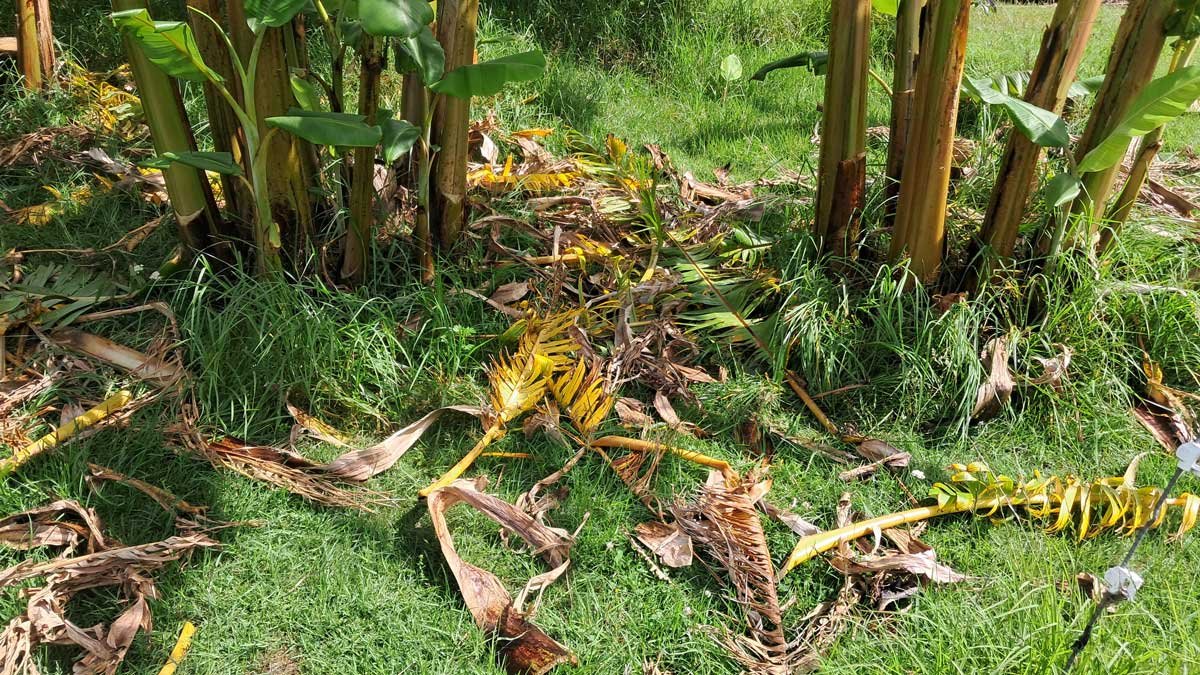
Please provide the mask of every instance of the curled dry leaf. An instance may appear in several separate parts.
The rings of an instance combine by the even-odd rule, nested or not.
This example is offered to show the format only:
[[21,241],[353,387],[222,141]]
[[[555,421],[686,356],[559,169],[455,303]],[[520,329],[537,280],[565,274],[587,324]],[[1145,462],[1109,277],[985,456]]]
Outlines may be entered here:
[[368,511],[387,501],[385,495],[340,484],[336,478],[323,471],[321,466],[299,455],[280,448],[251,445],[233,438],[208,439],[186,421],[175,431],[183,446],[193,453],[205,459],[215,466],[229,469],[250,478],[271,484],[314,502],[328,506],[358,509]]
[[1138,420],[1164,449],[1172,453],[1181,445],[1191,439],[1191,430],[1183,420],[1178,413],[1151,401],[1141,401],[1131,409]]
[[683,532],[677,521],[669,524],[658,521],[651,521],[636,525],[634,530],[637,541],[644,545],[664,564],[669,567],[676,568],[689,566],[695,557],[691,538]]
[[639,429],[653,424],[653,419],[645,413],[645,407],[642,402],[632,398],[622,397],[617,399],[614,407],[620,423],[626,427]]
[[855,446],[856,451],[863,457],[871,461],[870,464],[859,466],[839,473],[839,478],[846,481],[863,479],[875,474],[879,468],[885,467],[890,470],[897,471],[907,467],[911,460],[911,455],[898,449],[891,445],[878,439],[868,438]]
[[980,385],[971,415],[972,419],[985,420],[996,416],[1009,401],[1014,387],[1014,382],[1008,365],[1009,355],[1009,338],[992,338],[986,345],[982,356],[987,374],[987,379]]
[[529,281],[518,281],[504,284],[496,288],[496,289],[489,298],[490,304],[509,305],[520,300],[526,296],[530,289]]
[[60,575],[74,582],[93,581],[112,576],[117,572],[129,573],[133,572],[146,573],[157,569],[195,549],[217,547],[218,543],[202,533],[183,536],[174,536],[158,542],[103,550],[73,558],[62,558],[45,562],[25,561],[0,572],[0,588],[8,587],[26,580],[51,574]]
[[1049,385],[1055,392],[1061,392],[1063,388],[1063,381],[1067,375],[1072,357],[1072,350],[1065,345],[1057,345],[1060,351],[1058,355],[1049,358],[1035,357],[1042,369],[1042,373],[1036,377],[1027,380],[1029,385]]
[[87,477],[87,482],[95,488],[98,484],[108,481],[120,483],[133,488],[145,494],[167,511],[183,513],[198,518],[205,518],[207,507],[195,506],[162,488],[102,466],[89,462],[88,465],[91,475]]
[[653,404],[661,419],[670,426],[674,428],[680,427],[682,423],[669,398],[664,392],[660,390],[655,393]]
[[936,554],[931,548],[918,553],[894,553],[854,558],[834,557],[830,563],[844,574],[857,575],[890,571],[903,571],[925,580],[936,583],[950,583],[966,580],[965,576],[936,561]]
[[1158,363],[1151,361],[1147,355],[1143,360],[1143,371],[1147,381],[1146,388],[1146,394],[1148,401],[1153,403],[1160,407],[1170,411],[1172,415],[1171,426],[1178,430],[1178,434],[1184,443],[1195,438],[1196,420],[1195,415],[1184,399],[1195,396],[1169,386],[1164,383],[1164,375],[1161,367]]
[[[80,557],[62,557],[46,562],[25,561],[0,573],[0,587],[6,587],[39,577],[45,577],[45,586],[26,590],[28,600],[25,612],[11,621],[0,636],[0,673],[7,675],[37,675],[33,652],[40,644],[75,645],[84,652],[72,669],[76,675],[115,675],[139,630],[151,630],[151,616],[147,599],[158,597],[149,573],[195,550],[217,546],[216,542],[201,534],[172,537],[161,542],[116,548],[104,548],[104,540],[93,514],[89,523],[89,545],[98,549]],[[128,606],[110,625],[99,624],[86,629],[78,626],[67,615],[73,597],[81,590],[117,586],[119,596]],[[57,508],[58,502],[42,509]],[[83,513],[73,506],[71,511]]]
[[793,512],[778,507],[761,498],[756,504],[765,514],[788,527],[792,532],[800,536],[806,536],[819,533],[821,529]]
[[397,431],[376,445],[344,454],[323,467],[324,472],[341,479],[351,481],[363,481],[389,468],[404,455],[441,415],[448,411],[458,412],[482,418],[483,410],[477,406],[448,406],[432,411],[413,423]]
[[26,550],[43,547],[60,547],[73,551],[82,544],[86,544],[85,551],[90,552],[107,547],[98,516],[94,511],[72,500],[59,500],[46,505],[8,516],[0,520],[0,545],[14,550]]
[[444,557],[457,581],[465,603],[480,629],[497,637],[497,648],[507,672],[543,674],[563,663],[577,664],[577,659],[567,648],[552,639],[518,612],[510,595],[496,576],[463,560],[457,553],[444,513],[455,504],[466,503],[497,523],[507,531],[522,538],[528,546],[548,563],[557,577],[569,562],[568,553],[574,539],[566,531],[540,524],[529,515],[512,505],[481,491],[484,481],[469,481],[459,479],[428,494],[427,503],[434,530]]

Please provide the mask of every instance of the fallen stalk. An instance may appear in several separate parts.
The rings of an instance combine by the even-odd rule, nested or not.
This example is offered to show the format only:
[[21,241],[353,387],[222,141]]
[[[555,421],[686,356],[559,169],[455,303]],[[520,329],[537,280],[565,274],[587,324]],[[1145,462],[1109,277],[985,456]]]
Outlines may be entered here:
[[701,453],[670,446],[661,443],[619,436],[605,436],[591,442],[590,446],[606,448],[619,448],[637,452],[666,452],[700,465],[719,470],[727,481],[740,482],[738,475],[727,462]]
[[130,391],[121,390],[94,407],[57,428],[52,432],[16,451],[13,455],[0,462],[0,478],[6,477],[31,459],[66,442],[79,433],[101,422],[126,406],[133,398]]
[[[1035,495],[1028,498],[1000,497],[966,503],[950,502],[946,504],[921,507],[865,520],[840,528],[803,537],[796,544],[780,572],[780,578],[796,567],[821,554],[870,534],[923,521],[940,516],[985,510],[990,511],[1017,506],[1049,508],[1062,503],[1063,499],[1048,495]],[[1166,506],[1186,506],[1187,495],[1165,501]]]
[[448,486],[464,474],[492,442],[501,438],[505,434],[505,430],[501,423],[496,423],[491,426],[485,434],[467,454],[433,483],[419,491],[419,496],[424,498],[437,490]]

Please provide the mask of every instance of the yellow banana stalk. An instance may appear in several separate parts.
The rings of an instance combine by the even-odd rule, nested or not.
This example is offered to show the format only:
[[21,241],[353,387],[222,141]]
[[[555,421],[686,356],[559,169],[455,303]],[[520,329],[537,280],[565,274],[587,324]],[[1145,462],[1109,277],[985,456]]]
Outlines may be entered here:
[[783,567],[781,576],[810,559],[863,536],[945,515],[970,512],[991,517],[1004,509],[1023,509],[1028,517],[1044,520],[1054,518],[1046,528],[1047,533],[1061,532],[1074,525],[1080,540],[1111,530],[1131,534],[1147,523],[1156,528],[1163,523],[1169,510],[1176,509],[1181,513],[1180,525],[1170,539],[1175,541],[1195,527],[1200,517],[1200,496],[1186,493],[1167,500],[1157,519],[1149,522],[1162,490],[1156,487],[1134,487],[1134,481],[1140,456],[1133,461],[1123,477],[1109,477],[1090,483],[1068,476],[1065,480],[1054,476],[1043,477],[1036,473],[1030,481],[1018,484],[1009,477],[992,473],[985,464],[951,465],[953,473],[949,484],[937,483],[930,491],[938,503],[866,520],[841,528],[804,537],[798,541]]
[[79,433],[97,424],[125,407],[133,398],[131,391],[121,390],[85,412],[58,427],[56,430],[17,450],[12,456],[0,461],[0,478],[5,477],[22,466],[31,459],[64,443]]

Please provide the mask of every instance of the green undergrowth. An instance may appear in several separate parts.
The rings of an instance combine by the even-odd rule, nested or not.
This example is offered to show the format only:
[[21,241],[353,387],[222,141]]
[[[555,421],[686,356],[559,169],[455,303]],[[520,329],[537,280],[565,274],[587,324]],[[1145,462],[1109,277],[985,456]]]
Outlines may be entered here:
[[[827,528],[843,491],[865,517],[903,509],[945,475],[946,464],[981,459],[1009,475],[1118,476],[1137,452],[1161,453],[1128,411],[1143,388],[1142,353],[1163,366],[1167,384],[1200,390],[1200,303],[1193,271],[1200,252],[1189,226],[1143,211],[1103,262],[1065,256],[1050,277],[958,303],[941,295],[948,287],[910,293],[871,257],[887,240],[868,213],[868,248],[846,274],[832,274],[796,225],[810,218],[807,187],[777,193],[756,233],[774,242],[765,259],[780,289],[759,324],[775,358],[721,335],[696,334],[707,369],[725,381],[694,386],[695,402],[677,401],[678,413],[709,433],[698,439],[656,426],[650,436],[722,458],[744,471],[756,462],[737,434],[748,419],[775,431],[772,500]],[[185,619],[200,629],[181,674],[500,673],[494,646],[472,625],[415,493],[471,448],[480,433],[477,422],[452,415],[435,425],[403,459],[368,485],[398,496],[398,505],[370,515],[318,507],[180,452],[168,428],[179,420],[181,401],[166,399],[140,410],[128,426],[104,431],[29,465],[0,492],[0,513],[11,513],[61,496],[96,507],[116,537],[129,544],[157,540],[172,533],[171,518],[141,494],[112,483],[93,493],[83,481],[90,460],[164,487],[226,520],[262,522],[221,532],[222,551],[198,556],[160,576],[154,631],[136,641],[123,672],[157,672]],[[503,350],[508,321],[460,288],[488,293],[522,273],[482,263],[483,243],[474,242],[449,261],[437,286],[416,285],[401,243],[380,244],[370,285],[350,294],[314,279],[270,285],[201,266],[151,287],[146,297],[169,303],[178,319],[200,426],[258,443],[283,443],[289,435],[288,401],[368,444],[441,404],[478,403],[485,392],[484,365]],[[658,142],[697,177],[730,162],[738,179],[772,175],[785,168],[811,173],[822,83],[805,71],[776,72],[764,83],[721,84],[718,63],[737,52],[749,73],[763,62],[822,46],[827,26],[817,3],[713,0],[575,5],[507,0],[485,5],[484,56],[542,45],[552,57],[547,78],[478,107],[495,110],[503,127],[550,126],[599,143],[610,132],[638,142]],[[859,613],[825,659],[822,671],[837,673],[1057,672],[1090,607],[1074,587],[1077,572],[1100,573],[1119,559],[1129,541],[1109,534],[1081,542],[1069,535],[1046,535],[1028,521],[953,517],[932,523],[923,537],[943,561],[973,578],[960,584],[926,589],[900,614]],[[627,543],[632,526],[652,517],[598,457],[587,457],[564,479],[570,495],[549,520],[571,531],[583,524],[570,573],[547,592],[535,622],[579,655],[583,673],[638,672],[645,661],[677,674],[738,672],[705,626],[740,628],[744,619],[728,588],[700,565],[657,579]],[[1104,618],[1078,672],[1179,673],[1200,668],[1200,606],[1193,579],[1200,555],[1194,536],[1177,545],[1152,532],[1135,563],[1148,579],[1136,600]],[[71,204],[40,228],[0,221],[0,249],[100,248],[157,213],[128,193],[107,193]],[[781,382],[783,363],[802,374],[830,417],[913,453],[912,472],[848,484],[836,478],[842,467],[811,447],[833,443]],[[1048,7],[1005,6],[973,17],[969,71],[977,76],[1029,68]],[[572,450],[514,429],[494,450],[531,453],[530,460],[481,459],[473,474],[489,476],[489,489],[510,500],[563,464]],[[962,135],[978,141],[976,176],[955,184],[952,249],[961,251],[991,188],[997,120],[984,111],[964,110]],[[529,556],[503,548],[492,523],[461,508],[449,519],[463,557],[501,576],[513,591],[543,568]],[[48,184],[66,194],[95,181],[73,163],[49,159],[40,165],[0,168],[0,198],[12,209],[43,202]],[[979,424],[968,419],[985,372],[978,354],[989,339],[1010,334],[1018,388],[998,418]],[[97,70],[118,65],[117,41],[100,29],[104,3],[78,3],[56,15],[60,41]],[[79,105],[67,92],[42,100],[15,95],[0,103],[0,139],[75,119]],[[790,629],[815,604],[835,597],[841,579],[825,562],[814,559],[780,583]],[[154,270],[174,243],[169,220],[131,255],[30,254],[29,260],[82,263],[119,274],[135,265]],[[120,373],[99,367],[76,374],[34,405],[94,402],[128,382]],[[166,326],[156,314],[94,323],[89,329],[144,349]],[[705,476],[698,468],[667,456],[655,489],[664,500],[690,495]],[[1120,10],[1106,4],[1081,74],[1099,73]],[[1061,391],[1022,383],[1065,346],[1073,357]],[[82,625],[109,619],[113,598],[100,593],[80,598]],[[1142,481],[1162,485],[1174,463],[1158,454],[1143,462]],[[780,562],[796,538],[779,524],[767,523],[771,550]],[[1181,149],[1197,134],[1195,115],[1170,128],[1167,147]],[[71,653],[53,647],[43,665],[46,673],[69,673]],[[0,617],[16,616],[25,600],[12,590],[0,594]],[[322,461],[338,454],[332,446],[302,439],[299,450]],[[873,88],[869,123],[886,125],[886,100]],[[886,30],[874,39],[875,67],[887,78]],[[524,217],[518,200],[495,200],[490,206]],[[653,393],[634,383],[620,393],[649,401]],[[24,557],[0,550],[0,566]],[[116,158],[122,144],[98,140]]]

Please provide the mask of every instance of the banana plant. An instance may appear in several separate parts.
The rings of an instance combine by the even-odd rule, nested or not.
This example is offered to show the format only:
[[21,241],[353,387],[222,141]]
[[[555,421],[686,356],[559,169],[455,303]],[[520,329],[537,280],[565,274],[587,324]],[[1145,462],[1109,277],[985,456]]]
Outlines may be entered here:
[[[1050,133],[1045,136],[1051,143],[1044,143],[1020,125],[1019,121],[1024,115],[1036,118],[1061,112],[1069,98],[1090,94],[1088,84],[1072,81],[1083,57],[1101,0],[1058,0],[1054,14],[1043,35],[1042,43],[1033,70],[1002,75],[985,82],[977,79],[968,80],[968,86],[981,94],[999,91],[1005,98],[1005,108],[1023,134],[1009,133],[982,227],[976,242],[968,291],[973,293],[992,280],[994,268],[1012,258],[1020,224],[1025,214],[1043,147],[1047,145],[1065,145],[1069,137],[1061,120],[1051,121]],[[1021,110],[1021,104],[1036,106],[1036,110]]]
[[309,0],[247,0],[244,4],[248,26],[254,37],[253,46],[245,61],[240,57],[228,34],[211,16],[190,8],[215,27],[222,38],[241,86],[241,104],[229,87],[235,86],[206,64],[189,24],[177,21],[154,21],[145,9],[115,12],[110,17],[121,32],[140,47],[148,60],[168,75],[177,79],[208,84],[224,99],[239,121],[246,140],[246,162],[251,174],[248,180],[229,152],[182,152],[160,155],[152,161],[152,165],[163,166],[178,163],[204,170],[239,177],[246,185],[254,200],[254,238],[259,276],[275,276],[282,271],[280,227],[271,214],[268,192],[269,159],[267,149],[274,134],[282,130],[315,144],[345,147],[373,147],[381,141],[381,127],[367,124],[362,116],[328,112],[293,110],[287,115],[266,118],[267,131],[261,135],[257,124],[255,86],[262,47],[268,30],[289,24],[307,4]]
[[[1107,215],[1106,226],[1102,231],[1098,245],[1100,253],[1104,252],[1128,217],[1145,181],[1151,164],[1159,151],[1165,123],[1159,125],[1143,137],[1124,187],[1117,201]],[[1166,28],[1167,37],[1176,37],[1168,72],[1173,73],[1188,67],[1200,44],[1200,0],[1178,0],[1174,13],[1167,17]]]
[[[1087,177],[1103,173],[1114,172],[1132,141],[1150,135],[1187,111],[1194,102],[1200,99],[1200,64],[1177,68],[1146,85],[1139,96],[1129,104],[1127,113],[1114,126],[1110,133],[1094,145],[1069,172],[1060,174],[1048,184],[1046,199],[1053,205],[1060,206],[1096,198],[1087,192],[1091,185]],[[1061,217],[1052,238],[1048,254],[1051,259],[1060,251],[1069,221],[1069,217]],[[1111,226],[1101,233],[1101,252],[1115,234],[1115,227]],[[1132,178],[1145,173],[1136,166]],[[1104,202],[1096,202],[1096,208],[1102,207]]]
[[[534,80],[544,72],[545,60],[541,52],[536,50],[477,63],[468,63],[446,71],[447,53],[429,25],[434,21],[434,12],[424,0],[358,0],[358,14],[364,32],[380,38],[392,38],[395,49],[395,64],[398,72],[418,76],[423,86],[419,91],[408,92],[421,97],[423,105],[411,106],[424,112],[419,126],[409,121],[388,117],[382,121],[384,159],[390,163],[409,152],[409,161],[416,164],[418,207],[413,229],[423,281],[430,282],[434,276],[431,228],[431,180],[435,157],[438,151],[459,139],[463,150],[462,156],[454,158],[454,165],[443,169],[465,174],[466,124],[460,128],[434,129],[437,110],[449,100],[468,102],[474,97],[496,95],[509,83]],[[455,21],[470,21],[473,36],[473,15],[470,11],[442,18],[439,32],[451,31],[449,24]],[[443,236],[443,243],[448,245],[450,237]],[[435,130],[438,144],[434,144]]]

